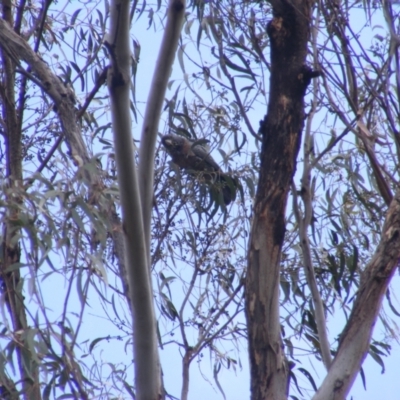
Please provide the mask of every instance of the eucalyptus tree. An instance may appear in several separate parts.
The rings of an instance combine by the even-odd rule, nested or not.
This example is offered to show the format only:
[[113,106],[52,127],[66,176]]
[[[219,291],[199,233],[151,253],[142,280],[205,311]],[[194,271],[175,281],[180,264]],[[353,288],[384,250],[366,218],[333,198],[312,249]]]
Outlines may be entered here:
[[[111,398],[122,395],[148,399],[177,396],[190,399],[190,366],[209,352],[215,384],[223,397],[225,388],[218,382],[221,368],[236,369],[247,359],[242,346],[248,343],[252,399],[321,398],[345,398],[368,352],[382,366],[383,356],[389,353],[395,322],[384,313],[379,316],[388,336],[370,338],[384,299],[393,316],[398,314],[388,286],[397,266],[399,250],[398,170],[399,140],[399,55],[398,16],[390,2],[354,4],[331,1],[175,1],[151,3],[138,1],[34,3],[3,1],[0,21],[2,132],[2,285],[1,396],[5,398]],[[178,169],[159,143],[157,136],[174,133],[192,140],[192,146],[205,146],[237,186],[236,201],[227,206],[205,174]],[[143,47],[152,47],[146,29],[155,29],[163,38],[147,100],[144,93]],[[180,363],[181,390],[163,383],[159,354],[169,348]],[[97,306],[116,335],[100,335],[95,331],[83,333],[90,307]],[[122,341],[131,356],[121,364],[105,360],[97,350]],[[305,358],[312,359],[328,371],[322,383],[306,367]],[[332,333],[338,314],[346,320],[337,339]],[[174,372],[164,368],[166,379]],[[300,383],[303,375],[310,384]]]

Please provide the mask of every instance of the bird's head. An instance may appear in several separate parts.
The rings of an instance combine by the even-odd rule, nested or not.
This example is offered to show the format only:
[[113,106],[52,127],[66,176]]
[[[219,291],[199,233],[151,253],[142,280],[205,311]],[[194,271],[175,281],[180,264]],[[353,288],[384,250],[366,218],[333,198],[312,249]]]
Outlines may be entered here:
[[177,151],[181,150],[184,144],[185,139],[177,135],[171,134],[162,137],[161,142],[166,149],[166,150],[170,152],[173,151]]

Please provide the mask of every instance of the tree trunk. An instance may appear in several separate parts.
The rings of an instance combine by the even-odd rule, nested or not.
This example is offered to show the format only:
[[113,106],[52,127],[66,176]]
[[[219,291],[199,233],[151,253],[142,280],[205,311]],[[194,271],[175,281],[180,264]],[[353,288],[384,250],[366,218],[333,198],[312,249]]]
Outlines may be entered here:
[[[0,273],[1,287],[12,323],[12,334],[15,338],[23,398],[33,400],[41,399],[37,358],[33,356],[35,349],[31,347],[26,339],[29,328],[25,309],[23,291],[23,283],[19,268],[9,268],[20,263],[20,251],[19,242],[20,228],[18,223],[20,218],[20,205],[24,194],[22,170],[22,145],[21,122],[22,116],[17,113],[15,98],[15,63],[5,52],[1,50],[2,78],[0,92],[2,107],[2,115],[5,123],[4,136],[6,151],[6,162],[8,186],[6,194],[8,207],[6,219],[3,228],[3,262],[0,266]],[[16,398],[16,388],[12,381],[3,376],[0,382],[0,395],[12,399]],[[2,17],[9,25],[13,26],[12,5],[11,1],[3,1]]]
[[253,400],[286,399],[288,388],[288,370],[280,333],[279,304],[280,258],[285,232],[285,213],[288,193],[296,165],[296,160],[300,145],[304,118],[304,99],[305,91],[312,77],[318,75],[305,66],[310,23],[311,1],[296,1],[289,3],[282,1],[271,1],[273,8],[273,19],[268,25],[268,32],[271,42],[271,70],[269,103],[267,114],[260,126],[262,141],[260,176],[257,191],[249,246],[248,267],[246,286],[246,307],[251,375],[251,396]]

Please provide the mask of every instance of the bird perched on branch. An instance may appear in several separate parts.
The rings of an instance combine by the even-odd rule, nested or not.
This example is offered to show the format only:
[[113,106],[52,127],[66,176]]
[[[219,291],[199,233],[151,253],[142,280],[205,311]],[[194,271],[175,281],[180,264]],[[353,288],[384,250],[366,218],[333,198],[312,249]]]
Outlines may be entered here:
[[202,177],[208,182],[215,182],[219,184],[222,191],[223,198],[225,205],[229,204],[236,198],[236,179],[229,176],[228,174],[224,173],[206,149],[200,144],[204,141],[193,142],[181,136],[170,134],[162,137],[162,143],[171,157],[173,162],[180,167],[192,173],[201,173]]

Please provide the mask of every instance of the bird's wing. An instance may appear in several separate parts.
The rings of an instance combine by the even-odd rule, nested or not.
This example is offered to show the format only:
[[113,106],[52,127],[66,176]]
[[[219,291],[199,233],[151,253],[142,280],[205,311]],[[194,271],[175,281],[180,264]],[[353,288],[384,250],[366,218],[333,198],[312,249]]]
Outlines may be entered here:
[[172,134],[163,136],[162,143],[165,147],[172,158],[173,162],[181,168],[207,172],[220,172],[221,170],[219,166],[204,147],[181,136]]
[[216,172],[221,170],[219,166],[215,161],[207,150],[202,146],[195,143],[191,145],[191,150],[193,153],[198,159],[198,163],[202,165],[203,166],[202,170],[210,171],[214,171]]

